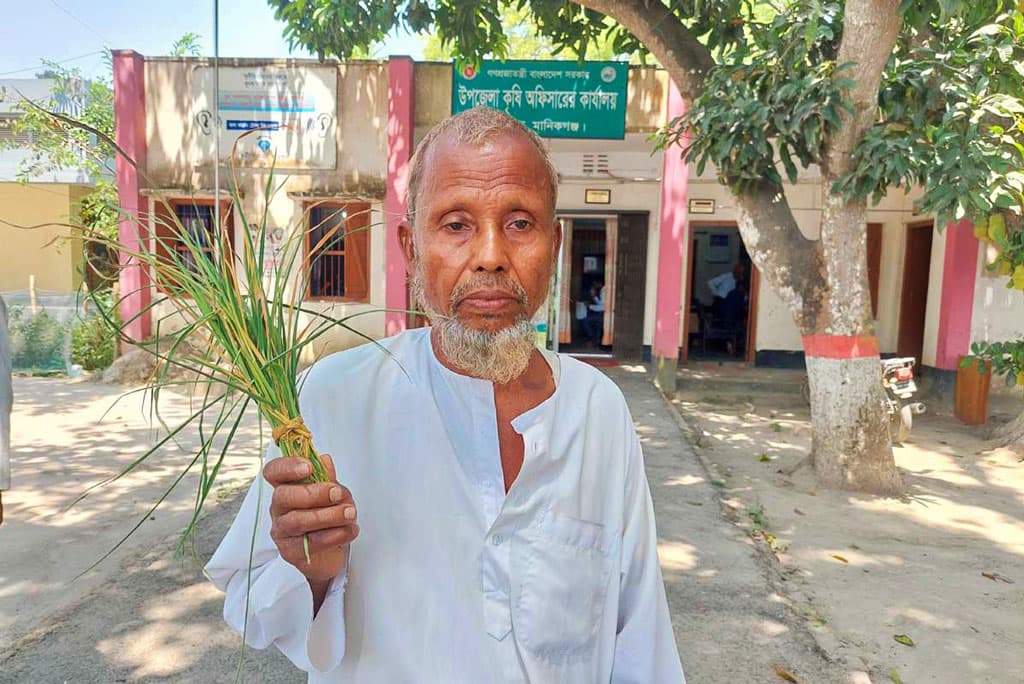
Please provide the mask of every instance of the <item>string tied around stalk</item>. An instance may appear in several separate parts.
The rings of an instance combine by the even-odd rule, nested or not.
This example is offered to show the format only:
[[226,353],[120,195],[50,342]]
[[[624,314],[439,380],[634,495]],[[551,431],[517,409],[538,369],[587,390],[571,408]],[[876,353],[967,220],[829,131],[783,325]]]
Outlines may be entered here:
[[272,432],[272,437],[276,445],[280,446],[283,441],[294,443],[309,442],[313,439],[311,433],[304,423],[303,418],[299,416],[289,420],[274,428]]

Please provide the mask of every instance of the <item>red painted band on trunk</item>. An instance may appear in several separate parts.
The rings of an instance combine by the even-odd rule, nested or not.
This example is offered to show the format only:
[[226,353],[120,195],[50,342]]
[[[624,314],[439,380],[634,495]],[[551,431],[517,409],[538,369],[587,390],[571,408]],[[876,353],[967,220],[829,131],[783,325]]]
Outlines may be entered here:
[[828,335],[821,334],[802,336],[805,355],[809,357],[839,359],[865,358],[879,355],[879,348],[876,336]]

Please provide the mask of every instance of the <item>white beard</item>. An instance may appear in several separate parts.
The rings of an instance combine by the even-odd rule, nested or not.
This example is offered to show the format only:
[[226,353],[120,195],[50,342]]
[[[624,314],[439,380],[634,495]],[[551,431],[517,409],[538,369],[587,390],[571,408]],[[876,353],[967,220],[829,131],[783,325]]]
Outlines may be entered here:
[[[508,327],[494,331],[469,328],[456,316],[445,316],[432,309],[426,300],[424,292],[425,276],[418,262],[410,279],[410,288],[414,306],[425,312],[434,328],[438,331],[440,345],[444,355],[451,364],[467,374],[499,384],[506,384],[522,375],[526,370],[536,344],[536,335],[531,321],[525,316]],[[459,297],[457,290],[453,295],[452,310]],[[515,288],[524,300],[526,295],[521,288]]]

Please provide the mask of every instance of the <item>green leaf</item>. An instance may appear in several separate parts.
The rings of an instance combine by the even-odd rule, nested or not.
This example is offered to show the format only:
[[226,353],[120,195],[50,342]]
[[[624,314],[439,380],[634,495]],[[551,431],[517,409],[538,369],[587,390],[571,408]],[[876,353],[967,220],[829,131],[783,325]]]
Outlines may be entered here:
[[897,634],[893,637],[896,642],[912,648],[915,644],[911,637],[905,634]]

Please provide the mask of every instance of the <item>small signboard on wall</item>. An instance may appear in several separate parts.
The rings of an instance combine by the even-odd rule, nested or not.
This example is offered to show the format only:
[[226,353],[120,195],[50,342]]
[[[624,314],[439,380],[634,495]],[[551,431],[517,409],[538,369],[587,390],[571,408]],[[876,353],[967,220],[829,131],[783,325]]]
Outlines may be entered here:
[[293,67],[288,66],[219,67],[219,103],[214,107],[214,69],[197,65],[192,75],[191,125],[196,147],[192,158],[199,164],[212,162],[218,137],[221,161],[228,160],[237,141],[236,160],[246,165],[333,169],[336,162],[337,69],[333,66]]
[[592,189],[588,188],[585,192],[585,203],[590,204],[610,204],[611,193],[610,189]]
[[688,212],[691,214],[715,214],[715,199],[690,199],[688,205]]

